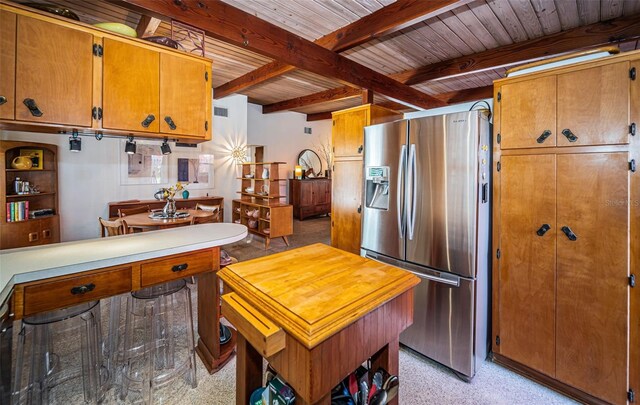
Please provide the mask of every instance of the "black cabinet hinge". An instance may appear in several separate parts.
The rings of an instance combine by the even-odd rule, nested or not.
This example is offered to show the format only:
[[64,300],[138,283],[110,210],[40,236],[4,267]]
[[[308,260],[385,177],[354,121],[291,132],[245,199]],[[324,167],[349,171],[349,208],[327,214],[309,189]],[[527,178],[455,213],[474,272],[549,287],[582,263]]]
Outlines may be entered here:
[[92,117],[93,119],[98,121],[102,119],[103,113],[103,112],[102,108],[98,107],[93,107],[92,110]]
[[636,283],[636,278],[634,274],[631,274],[629,277],[629,286],[633,288],[635,287]]
[[209,75],[208,76],[208,71],[206,71],[205,74],[205,81],[208,81]]
[[496,346],[499,346],[500,344],[500,337],[501,336],[497,335],[495,340]]
[[501,142],[501,135],[502,134],[498,133],[496,139],[498,144],[502,143]]
[[637,135],[636,134],[636,123],[631,123],[631,125],[629,127],[629,133],[633,136]]
[[208,121],[205,121],[204,127],[206,132],[208,129]]
[[499,172],[501,169],[501,162],[497,162],[497,171]]
[[634,67],[632,67],[629,72],[629,76],[631,80],[635,80],[636,78],[636,68]]
[[501,100],[501,92],[498,92],[497,95],[497,101],[500,102]]
[[500,249],[497,249],[496,255],[497,259],[500,259],[501,255],[501,253]]
[[635,159],[632,159],[629,163],[629,170],[634,173],[636,172],[636,163]]
[[633,390],[631,389],[629,389],[627,393],[627,397],[629,402],[631,403],[635,402],[635,394]]
[[102,57],[103,55],[103,49],[102,45],[97,44],[93,44],[93,55],[95,56]]
[[357,209],[357,212],[360,213],[362,212],[362,207],[360,204]]

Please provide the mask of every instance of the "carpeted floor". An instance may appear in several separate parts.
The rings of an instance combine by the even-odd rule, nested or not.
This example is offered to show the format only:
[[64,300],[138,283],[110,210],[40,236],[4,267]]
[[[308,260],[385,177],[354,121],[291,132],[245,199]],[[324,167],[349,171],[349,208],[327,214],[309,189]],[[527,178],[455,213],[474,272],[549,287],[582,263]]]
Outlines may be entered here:
[[[575,404],[571,400],[489,361],[485,361],[471,383],[463,382],[447,369],[408,350],[402,349],[400,353],[400,380],[399,403],[403,405],[434,404],[485,404],[489,405],[514,404]],[[209,404],[230,405],[235,404],[235,358],[216,374],[209,375],[198,357],[197,366],[198,386],[194,390],[180,379],[157,391],[154,403],[182,405]],[[294,222],[294,235],[290,237],[290,246],[287,247],[281,239],[272,240],[270,248],[265,251],[263,239],[259,237],[252,237],[225,247],[229,254],[243,261],[318,242],[330,244],[330,219],[325,217]],[[75,384],[67,384],[54,390],[53,403],[60,404],[82,403],[82,383],[77,379]],[[115,390],[111,389],[107,394],[104,403],[109,404],[124,403],[116,398]],[[103,322],[107,319],[108,299],[102,302]],[[196,289],[192,287],[194,304],[194,319],[197,320]],[[69,345],[74,345],[70,336]]]

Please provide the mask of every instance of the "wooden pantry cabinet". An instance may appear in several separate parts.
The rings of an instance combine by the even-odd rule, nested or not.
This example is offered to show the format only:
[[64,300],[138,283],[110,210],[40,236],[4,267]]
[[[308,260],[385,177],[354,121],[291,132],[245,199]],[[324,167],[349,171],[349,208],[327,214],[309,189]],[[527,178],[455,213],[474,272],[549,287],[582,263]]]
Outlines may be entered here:
[[[640,288],[635,285],[640,259],[640,174],[635,168],[640,159],[640,134],[633,132],[634,124],[640,122],[640,84],[632,72],[640,66],[640,52],[631,52],[596,61],[581,63],[532,74],[495,81],[494,154],[493,311],[494,359],[499,362],[585,402],[626,404],[631,393],[640,390],[640,351],[636,346],[640,336]],[[552,133],[541,142],[538,138],[546,129]],[[522,117],[521,126],[516,121],[516,116]]]
[[38,11],[21,5],[0,0],[0,24],[2,47],[0,51],[0,128],[38,132],[104,132],[115,135],[166,138],[199,142],[211,139],[211,61],[206,59],[141,40],[123,36],[67,19]]
[[332,175],[331,238],[332,246],[357,254],[360,252],[361,230],[362,190],[364,135],[364,127],[403,118],[401,113],[371,104],[364,105],[332,113],[333,124],[332,131],[332,144],[334,155],[334,161]]

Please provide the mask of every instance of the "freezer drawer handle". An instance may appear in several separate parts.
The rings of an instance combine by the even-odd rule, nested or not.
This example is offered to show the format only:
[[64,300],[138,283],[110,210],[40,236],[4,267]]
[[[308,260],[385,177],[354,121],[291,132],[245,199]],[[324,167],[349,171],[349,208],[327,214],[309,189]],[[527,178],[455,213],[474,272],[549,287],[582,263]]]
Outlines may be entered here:
[[543,224],[536,232],[538,236],[544,236],[544,235],[547,231],[551,229],[551,226],[548,224]]
[[403,270],[407,271],[415,275],[420,278],[425,279],[432,281],[449,285],[457,287],[459,287],[459,280],[456,280],[447,278],[439,277],[427,274],[417,272],[403,268]]
[[550,136],[552,135],[552,132],[549,130],[545,130],[537,139],[537,143],[541,144],[542,143]]
[[575,142],[579,139],[578,138],[570,129],[564,129],[562,132],[562,133],[569,141],[570,142]]
[[567,236],[568,239],[572,241],[576,241],[577,239],[577,237],[571,229],[567,226],[563,226],[561,229],[563,233]]

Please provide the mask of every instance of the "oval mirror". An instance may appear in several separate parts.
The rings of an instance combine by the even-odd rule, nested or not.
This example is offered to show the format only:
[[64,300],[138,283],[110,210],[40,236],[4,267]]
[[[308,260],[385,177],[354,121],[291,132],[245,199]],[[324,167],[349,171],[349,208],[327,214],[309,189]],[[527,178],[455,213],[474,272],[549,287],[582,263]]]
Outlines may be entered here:
[[301,151],[298,157],[298,164],[303,168],[304,177],[318,177],[322,172],[322,163],[318,155],[314,150],[306,149]]

